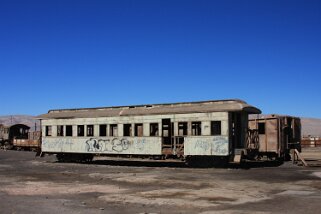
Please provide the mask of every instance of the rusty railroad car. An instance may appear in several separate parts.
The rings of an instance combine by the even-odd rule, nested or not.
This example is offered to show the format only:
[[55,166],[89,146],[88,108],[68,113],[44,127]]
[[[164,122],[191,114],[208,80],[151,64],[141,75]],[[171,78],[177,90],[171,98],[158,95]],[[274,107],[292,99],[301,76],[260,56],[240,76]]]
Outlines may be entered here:
[[271,159],[283,159],[287,160],[290,156],[289,153],[291,149],[296,149],[301,152],[301,122],[300,118],[291,116],[283,115],[279,115],[273,114],[271,115],[257,115],[256,117],[252,117],[249,121],[249,126],[247,142],[247,147],[251,150],[255,152],[251,154],[259,155],[258,158],[265,156]]
[[2,124],[0,124],[0,147],[4,147],[5,144],[8,144],[9,140],[9,127],[6,126]]
[[246,145],[246,131],[248,127],[248,114],[258,114],[262,111],[241,100],[216,100],[212,101],[143,105],[111,107],[53,110],[49,110],[47,114],[40,115],[42,130],[42,153],[56,154],[59,161],[91,160],[95,154],[104,155],[114,155],[128,157],[147,157],[160,159],[173,158],[181,159],[189,162],[202,159],[215,160],[233,160],[239,149],[244,149]]
[[30,127],[26,125],[22,124],[13,124],[15,125],[8,126],[0,125],[0,146],[2,149],[6,149],[27,150],[36,150],[40,148],[41,132],[39,131],[30,131]]

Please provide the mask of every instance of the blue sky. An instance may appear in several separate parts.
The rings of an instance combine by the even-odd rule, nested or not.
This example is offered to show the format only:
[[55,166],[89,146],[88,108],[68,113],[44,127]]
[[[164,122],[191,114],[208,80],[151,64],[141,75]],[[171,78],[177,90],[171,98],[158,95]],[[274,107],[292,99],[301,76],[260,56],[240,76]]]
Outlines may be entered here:
[[34,1],[0,0],[0,115],[24,114],[37,115],[58,108],[73,108],[156,103],[238,98],[258,107],[265,113],[274,113],[321,118],[320,80],[321,74],[321,1],[317,0],[241,0],[193,0],[154,0],[150,1],[134,0],[86,0],[44,0]]

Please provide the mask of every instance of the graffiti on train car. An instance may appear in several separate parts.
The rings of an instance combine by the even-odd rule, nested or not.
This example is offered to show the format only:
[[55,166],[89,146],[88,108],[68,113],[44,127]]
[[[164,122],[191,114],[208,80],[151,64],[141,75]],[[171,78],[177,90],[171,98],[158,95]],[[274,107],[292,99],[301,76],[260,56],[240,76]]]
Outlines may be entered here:
[[135,139],[130,140],[126,138],[122,138],[102,139],[90,138],[90,139],[86,141],[86,151],[89,152],[117,152],[119,153],[128,150],[131,146],[140,151],[144,149],[146,142],[145,138],[139,139],[135,138]]
[[153,152],[153,150],[155,154],[156,148],[161,148],[157,138],[153,139],[137,138],[95,138],[93,137],[88,139],[76,139],[72,138],[68,139],[64,138],[45,138],[42,143],[42,147],[44,151],[52,152],[55,151],[61,151],[68,152],[72,151],[79,152],[88,152],[92,153],[94,152],[111,153],[115,154],[116,153],[128,153],[139,152],[143,153],[147,151]]
[[220,154],[227,154],[228,152],[228,139],[226,137],[222,136],[214,136],[213,143],[214,149],[213,149],[215,153]]
[[190,138],[186,138],[185,153],[187,155],[224,155],[228,154],[228,138],[225,136],[216,136],[212,137],[206,137]]
[[70,146],[71,148],[72,144],[73,144],[71,139],[66,139],[60,138],[60,139],[58,138],[57,140],[53,141],[49,141],[43,140],[42,142],[42,146],[46,148],[51,149],[62,148],[62,146]]
[[112,138],[114,139],[102,139],[90,138],[90,139],[86,141],[86,151],[89,152],[97,152],[112,151],[119,152],[126,151],[129,147],[130,142],[126,139]]
[[209,149],[210,145],[207,141],[203,140],[197,140],[194,147],[196,149],[200,148],[201,149],[205,151],[207,151]]

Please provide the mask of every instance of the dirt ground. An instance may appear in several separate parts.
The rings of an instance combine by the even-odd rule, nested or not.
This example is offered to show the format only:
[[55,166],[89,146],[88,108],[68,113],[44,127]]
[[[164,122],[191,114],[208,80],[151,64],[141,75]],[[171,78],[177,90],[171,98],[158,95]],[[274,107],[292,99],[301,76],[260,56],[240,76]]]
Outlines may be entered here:
[[[321,208],[321,167],[305,167],[293,165],[290,161],[279,166],[265,166],[254,165],[244,168],[233,167],[227,168],[187,168],[183,163],[171,162],[148,162],[142,161],[106,160],[97,159],[91,164],[69,163],[57,163],[54,155],[41,158],[35,158],[35,153],[19,151],[0,151],[0,213],[44,213],[48,214],[65,213],[179,213],[201,213],[205,214],[216,213],[306,213],[318,213]],[[314,157],[321,157],[321,151],[312,151]]]

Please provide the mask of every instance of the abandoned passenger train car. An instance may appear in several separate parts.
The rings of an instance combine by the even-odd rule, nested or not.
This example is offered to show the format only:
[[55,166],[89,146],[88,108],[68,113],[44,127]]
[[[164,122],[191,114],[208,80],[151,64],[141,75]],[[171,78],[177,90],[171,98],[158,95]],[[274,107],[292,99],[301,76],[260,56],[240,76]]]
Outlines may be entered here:
[[168,158],[179,158],[183,160],[198,158],[215,157],[228,160],[233,160],[239,149],[244,149],[246,145],[246,133],[248,126],[248,114],[258,114],[262,111],[241,100],[219,100],[213,101],[192,102],[114,107],[51,110],[46,114],[40,115],[42,126],[42,153],[57,154],[58,160],[90,160],[95,154],[104,155],[114,155],[127,157],[144,156],[163,159]]

